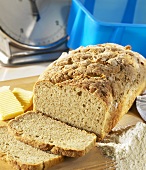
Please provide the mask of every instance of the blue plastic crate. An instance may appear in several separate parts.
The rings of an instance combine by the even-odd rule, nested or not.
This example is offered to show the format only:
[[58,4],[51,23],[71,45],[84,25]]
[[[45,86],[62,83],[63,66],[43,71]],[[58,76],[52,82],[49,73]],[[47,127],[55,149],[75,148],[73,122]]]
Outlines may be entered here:
[[69,36],[68,47],[74,49],[80,46],[94,45],[108,42],[117,43],[123,45],[132,45],[132,50],[136,51],[140,53],[146,57],[146,0],[73,0],[72,3],[68,23],[67,31]]

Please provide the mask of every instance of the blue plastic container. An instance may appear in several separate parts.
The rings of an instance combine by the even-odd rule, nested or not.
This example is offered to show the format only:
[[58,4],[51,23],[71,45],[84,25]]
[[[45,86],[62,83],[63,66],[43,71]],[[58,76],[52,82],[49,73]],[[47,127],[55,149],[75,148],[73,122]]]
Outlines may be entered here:
[[132,50],[136,51],[140,53],[146,57],[146,0],[73,0],[72,3],[69,17],[67,31],[69,36],[68,47],[74,49],[80,46],[94,45],[108,42],[117,43],[123,45],[131,45]]

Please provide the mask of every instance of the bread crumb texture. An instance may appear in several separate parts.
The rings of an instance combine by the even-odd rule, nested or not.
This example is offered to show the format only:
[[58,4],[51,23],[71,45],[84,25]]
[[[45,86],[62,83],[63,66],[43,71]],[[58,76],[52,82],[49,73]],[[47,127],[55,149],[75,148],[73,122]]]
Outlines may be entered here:
[[108,43],[94,46],[80,47],[67,53],[63,53],[61,57],[48,66],[48,67],[39,78],[34,87],[34,111],[42,112],[54,118],[62,121],[79,128],[96,133],[98,139],[102,139],[116,124],[123,115],[128,112],[136,97],[139,94],[143,91],[146,85],[146,61],[141,55],[131,50],[129,46],[124,47],[116,44]]
[[58,155],[51,154],[32,147],[21,142],[15,139],[14,136],[9,133],[7,127],[5,126],[1,126],[0,129],[0,158],[5,161],[9,162],[16,170],[48,170],[46,169],[62,161],[63,159],[63,157]]
[[69,126],[66,124],[59,121],[55,120],[40,113],[31,112],[27,112],[27,113],[21,116],[16,117],[15,119],[10,121],[8,125],[10,130],[17,138],[18,139],[26,143],[42,150],[50,150],[52,153],[72,157],[77,157],[85,155],[90,150],[95,146],[96,140],[96,135],[85,132],[87,131],[77,129],[77,128]]
[[116,160],[117,164],[116,170],[131,170],[129,169],[136,170],[145,170],[146,168],[146,134],[146,124],[141,122],[138,122],[136,125],[126,130],[114,132],[107,137],[107,139],[104,139],[103,143],[98,143],[98,146],[104,154]]

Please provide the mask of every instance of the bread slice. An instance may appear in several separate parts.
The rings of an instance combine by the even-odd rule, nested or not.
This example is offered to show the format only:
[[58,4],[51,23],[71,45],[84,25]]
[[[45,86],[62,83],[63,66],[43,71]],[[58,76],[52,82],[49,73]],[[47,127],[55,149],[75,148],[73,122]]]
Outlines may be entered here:
[[146,83],[146,60],[139,54],[131,50],[129,46],[124,47],[117,44],[107,43],[93,46],[81,47],[68,53],[63,53],[61,57],[48,66],[48,67],[40,76],[34,87],[34,112],[41,112],[48,115],[53,118],[69,124],[69,125],[95,133],[98,137],[98,140],[102,139],[114,127],[124,114],[128,112],[136,97],[145,89]]
[[110,157],[115,160],[118,166],[117,166],[116,170],[121,170],[121,168],[127,170],[131,169],[134,170],[140,169],[142,170],[146,169],[146,124],[141,122],[138,122],[137,124],[131,127],[129,127],[126,129],[121,130],[114,132],[107,137],[102,143],[98,143],[98,145],[97,145],[105,155]]
[[37,148],[44,150],[50,150],[52,153],[72,157],[79,157],[84,155],[91,149],[95,146],[96,140],[96,135],[85,132],[87,131],[77,129],[59,121],[55,120],[40,113],[30,112],[17,117],[13,120],[11,120],[8,124],[9,129],[16,137],[18,139],[24,142]]
[[7,126],[0,126],[0,159],[5,161],[12,165],[13,168],[17,170],[46,170],[50,167],[62,161],[63,159],[63,157],[58,155],[51,154],[44,151],[42,151],[26,144],[15,139],[14,136],[9,133],[8,132]]

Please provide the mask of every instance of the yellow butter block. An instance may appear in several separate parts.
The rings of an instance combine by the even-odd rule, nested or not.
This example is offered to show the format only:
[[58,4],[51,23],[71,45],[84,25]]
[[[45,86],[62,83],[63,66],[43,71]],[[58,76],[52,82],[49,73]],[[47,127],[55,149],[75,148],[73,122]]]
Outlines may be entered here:
[[19,115],[24,113],[23,109],[20,103],[9,88],[9,86],[2,86],[4,87],[0,87],[0,120],[7,120],[15,117]]
[[25,111],[31,106],[32,106],[33,100],[33,92],[31,91],[26,90],[19,88],[14,88],[12,92],[13,92],[13,93],[19,101],[23,107],[24,112]]

